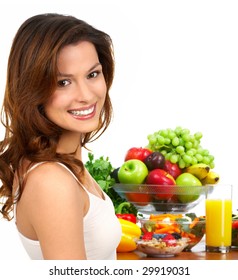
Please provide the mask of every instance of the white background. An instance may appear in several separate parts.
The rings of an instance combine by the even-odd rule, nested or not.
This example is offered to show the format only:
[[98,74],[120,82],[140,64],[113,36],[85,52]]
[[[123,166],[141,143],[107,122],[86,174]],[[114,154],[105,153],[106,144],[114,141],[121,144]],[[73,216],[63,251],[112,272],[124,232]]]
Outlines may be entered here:
[[[238,117],[237,104],[236,100],[238,89],[238,5],[236,1],[218,1],[202,0],[198,1],[120,0],[92,0],[88,1],[75,0],[23,1],[5,1],[1,8],[0,27],[1,40],[0,49],[0,98],[2,102],[5,84],[7,60],[12,40],[20,24],[29,17],[39,13],[52,12],[70,14],[86,21],[110,34],[114,43],[116,63],[115,79],[111,92],[111,96],[114,107],[114,118],[110,127],[100,139],[88,146],[96,156],[108,156],[114,167],[121,165],[126,151],[133,146],[145,146],[147,142],[147,135],[163,128],[174,128],[178,125],[190,129],[191,133],[199,131],[203,132],[202,146],[208,149],[215,157],[216,170],[221,176],[221,183],[227,183],[235,185],[233,209],[238,209],[237,172],[238,151],[237,146],[238,141],[236,124]],[[21,246],[13,222],[4,221],[0,217],[0,259],[11,260],[29,259]],[[3,137],[4,129],[0,125],[0,136]],[[87,160],[87,150],[83,155]]]

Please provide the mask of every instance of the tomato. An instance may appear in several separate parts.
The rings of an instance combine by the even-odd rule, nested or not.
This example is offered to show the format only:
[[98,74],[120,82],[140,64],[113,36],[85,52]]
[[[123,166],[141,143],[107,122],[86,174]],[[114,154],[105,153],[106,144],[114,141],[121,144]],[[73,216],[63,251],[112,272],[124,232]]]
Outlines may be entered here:
[[127,193],[126,196],[128,201],[132,203],[140,206],[144,206],[149,204],[150,200],[150,195],[145,193]]
[[238,229],[238,220],[236,220],[232,222],[232,229]]

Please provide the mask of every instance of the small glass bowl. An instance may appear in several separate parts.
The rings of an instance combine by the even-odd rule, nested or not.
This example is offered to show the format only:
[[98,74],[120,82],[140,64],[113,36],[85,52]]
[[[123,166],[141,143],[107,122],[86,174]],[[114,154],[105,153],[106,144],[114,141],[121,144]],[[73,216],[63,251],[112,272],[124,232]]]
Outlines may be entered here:
[[149,240],[138,240],[136,241],[137,245],[137,250],[145,254],[149,257],[172,257],[179,254],[180,253],[185,249],[188,244],[188,240],[187,238],[183,238],[175,241],[177,242],[171,246],[160,240],[158,240],[154,238],[155,239]]

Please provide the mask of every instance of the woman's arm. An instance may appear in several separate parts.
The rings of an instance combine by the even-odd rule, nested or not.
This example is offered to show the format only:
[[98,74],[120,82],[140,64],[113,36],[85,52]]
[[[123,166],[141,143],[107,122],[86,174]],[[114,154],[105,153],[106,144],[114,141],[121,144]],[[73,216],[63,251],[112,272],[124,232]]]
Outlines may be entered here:
[[55,163],[48,163],[40,166],[29,173],[23,195],[21,199],[24,199],[28,219],[35,231],[41,246],[44,259],[86,259],[86,255],[85,250],[83,234],[83,217],[88,209],[89,205],[88,195],[69,172],[63,167]]

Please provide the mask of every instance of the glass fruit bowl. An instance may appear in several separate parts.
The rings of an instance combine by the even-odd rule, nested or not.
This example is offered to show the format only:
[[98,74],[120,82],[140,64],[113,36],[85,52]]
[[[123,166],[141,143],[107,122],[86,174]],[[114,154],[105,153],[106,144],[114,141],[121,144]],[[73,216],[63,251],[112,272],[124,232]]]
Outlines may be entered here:
[[205,198],[206,186],[189,186],[167,185],[160,185],[138,184],[115,184],[113,188],[121,197],[134,205],[140,213],[147,214],[163,212],[170,212],[185,213],[189,211],[199,204]]
[[191,251],[191,249],[201,241],[204,236],[205,232],[205,217],[201,216],[197,217],[194,213],[180,214],[164,213],[166,214],[152,214],[147,218],[139,218],[138,223],[141,228],[142,236],[152,235],[153,236],[163,237],[163,235],[169,234],[173,236],[175,240],[186,239],[187,241],[187,246],[182,250],[187,251]]

